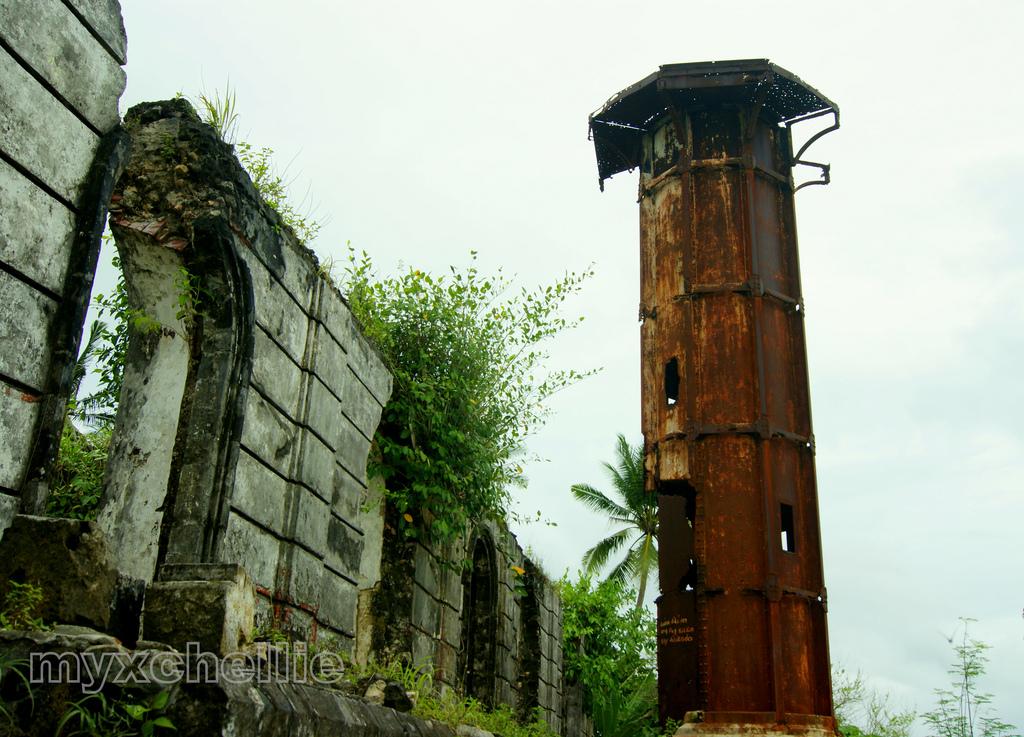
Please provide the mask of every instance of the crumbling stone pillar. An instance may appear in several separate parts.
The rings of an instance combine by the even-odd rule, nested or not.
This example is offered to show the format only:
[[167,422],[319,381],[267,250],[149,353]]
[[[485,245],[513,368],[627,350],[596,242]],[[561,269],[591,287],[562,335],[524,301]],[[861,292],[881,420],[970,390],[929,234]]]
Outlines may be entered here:
[[118,246],[134,319],[108,468],[106,496],[99,519],[122,566],[146,581],[162,579],[178,566],[241,565],[255,583],[261,620],[310,638],[325,629],[350,644],[354,637],[363,535],[357,513],[367,494],[366,464],[370,443],[391,388],[391,377],[358,328],[337,289],[327,281],[314,255],[300,244],[291,230],[261,198],[232,151],[183,99],[137,105],[125,118],[133,150],[111,204],[111,225]]

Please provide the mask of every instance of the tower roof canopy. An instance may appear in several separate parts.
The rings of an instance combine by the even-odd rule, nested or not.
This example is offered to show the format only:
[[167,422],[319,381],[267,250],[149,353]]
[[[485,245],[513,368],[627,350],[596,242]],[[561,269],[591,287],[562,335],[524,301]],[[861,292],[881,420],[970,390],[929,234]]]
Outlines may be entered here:
[[671,106],[681,109],[695,106],[731,104],[753,107],[760,104],[760,117],[776,123],[782,123],[815,113],[839,109],[833,102],[790,72],[763,58],[663,65],[654,73],[614,95],[602,108],[590,116],[590,129],[595,145],[600,180],[637,166],[640,159],[640,139]]

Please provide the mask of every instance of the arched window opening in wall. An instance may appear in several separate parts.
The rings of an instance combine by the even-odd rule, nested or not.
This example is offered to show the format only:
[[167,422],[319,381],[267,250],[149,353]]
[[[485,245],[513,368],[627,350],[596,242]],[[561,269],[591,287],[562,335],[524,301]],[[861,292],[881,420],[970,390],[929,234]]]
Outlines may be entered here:
[[524,565],[525,573],[524,577],[525,593],[521,600],[521,635],[519,673],[520,686],[519,717],[525,721],[531,718],[534,710],[539,704],[539,690],[541,659],[540,641],[541,635],[539,596],[540,577],[537,568],[531,561],[527,560]]
[[493,706],[495,686],[495,644],[497,617],[497,585],[494,546],[486,535],[478,536],[473,544],[471,568],[463,575],[464,604],[463,609],[463,636],[462,640],[464,671],[464,693],[487,706]]

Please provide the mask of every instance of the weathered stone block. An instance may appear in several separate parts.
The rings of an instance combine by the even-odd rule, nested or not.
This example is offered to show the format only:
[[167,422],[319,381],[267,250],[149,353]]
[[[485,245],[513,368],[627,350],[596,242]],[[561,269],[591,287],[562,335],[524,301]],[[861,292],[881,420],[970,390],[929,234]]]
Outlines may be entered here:
[[511,590],[506,586],[499,584],[497,594],[497,601],[498,611],[510,617],[515,605],[515,601]]
[[[332,499],[332,507],[333,511],[348,520],[354,520],[363,516],[361,510],[364,499],[369,500],[369,492],[367,487],[363,485],[344,467],[337,463],[337,455],[335,455],[334,480]],[[364,527],[363,523],[357,526]]]
[[316,341],[312,347],[310,367],[317,376],[336,395],[343,396],[346,375],[350,373],[347,364],[347,356],[344,350],[326,326],[321,323],[316,335]]
[[436,641],[421,632],[414,630],[412,634],[412,652],[413,664],[416,666],[428,666],[432,665],[435,659],[435,651]]
[[349,344],[352,340],[353,334],[360,334],[356,321],[347,304],[338,291],[328,286],[324,290],[316,317],[323,326],[346,352],[349,350]]
[[42,392],[47,389],[47,371],[49,367],[50,351],[47,347],[57,309],[57,303],[35,289],[5,272],[0,271],[0,345],[4,346],[0,354],[0,373],[13,378]]
[[327,533],[326,560],[328,564],[354,580],[359,580],[360,570],[363,554],[363,536],[343,521],[330,514]]
[[541,629],[550,636],[552,634],[553,624],[553,616],[550,610],[541,607],[538,612],[538,617]]
[[345,417],[341,415],[338,419],[338,426],[340,433],[339,446],[336,452],[336,460],[353,476],[364,483],[366,479],[366,467],[370,445],[370,441]]
[[443,641],[442,641],[437,643],[434,665],[436,677],[448,683],[458,683],[458,669],[457,648]]
[[347,351],[349,365],[356,374],[383,407],[386,403],[391,394],[392,378],[376,350],[372,347],[362,334],[353,319],[348,339],[342,338],[338,340]]
[[35,427],[40,407],[39,399],[32,395],[28,395],[0,380],[0,486],[13,491],[20,488],[28,466],[33,437],[30,429]]
[[[277,274],[285,290],[299,302],[307,313],[314,314],[323,282],[318,276],[318,268],[315,262],[316,257],[310,250],[299,244],[291,238],[281,237],[280,255],[283,261],[283,267]],[[270,231],[265,237],[272,238],[279,235]]]
[[242,444],[265,463],[273,467],[283,476],[287,476],[290,471],[292,454],[296,451],[299,429],[289,418],[283,415],[260,395],[260,391],[248,391],[246,398],[245,418],[241,440]]
[[555,682],[555,674],[552,661],[546,657],[542,657],[540,660],[540,676],[542,680],[550,684]]
[[284,542],[288,553],[281,558],[288,561],[287,586],[285,593],[296,605],[316,611],[319,606],[323,586],[324,568],[323,561],[297,545]]
[[356,619],[358,607],[358,591],[351,583],[333,573],[330,569],[324,569],[318,616],[329,626],[342,632],[352,638],[356,632]]
[[364,384],[361,376],[349,365],[346,373],[342,377],[342,384],[339,394],[342,400],[342,408],[345,413],[366,437],[372,437],[380,420],[383,407]]
[[543,587],[542,604],[543,608],[549,611],[553,611],[556,604],[557,594],[553,588],[549,586]]
[[17,512],[19,505],[19,498],[2,492],[0,492],[0,540],[2,540],[5,531],[12,524]]
[[302,443],[297,471],[298,479],[316,491],[318,495],[326,499],[331,499],[334,485],[334,475],[336,466],[334,452],[310,431],[305,429],[301,431]]
[[538,684],[538,703],[542,708],[549,709],[554,709],[554,693],[552,688],[543,678]]
[[439,598],[441,594],[440,579],[440,567],[438,562],[433,556],[421,543],[417,542],[415,546],[414,562],[415,566],[415,576],[417,583],[427,591],[433,597]]
[[517,640],[515,627],[512,618],[506,614],[499,615],[499,641],[503,644],[511,651],[515,652]]
[[286,504],[288,497],[288,483],[245,451],[239,453],[236,468],[233,494],[231,501],[232,506],[250,518],[272,530],[280,531],[284,528]]
[[497,703],[515,707],[517,703],[517,695],[512,688],[510,683],[502,678],[498,678],[496,686]]
[[496,650],[496,667],[497,675],[509,682],[516,680],[517,676],[517,665],[513,655],[507,648],[499,647]]
[[301,365],[304,358],[308,324],[309,320],[303,309],[281,286],[252,251],[240,248],[239,252],[249,267],[253,288],[257,323],[278,343],[296,364]]
[[254,352],[251,384],[292,418],[297,417],[303,377],[301,369],[258,325],[254,332]]
[[[378,477],[372,477],[364,494],[366,500],[361,502],[355,517],[356,525],[363,533],[363,549],[359,569],[359,584],[361,588],[368,588],[377,584],[381,577],[381,561],[383,550],[385,504],[384,499],[384,481]],[[334,507],[336,512],[340,506],[336,499]]]
[[417,627],[435,639],[440,635],[441,605],[419,586],[414,586],[413,591],[411,620],[413,625]]
[[317,377],[311,376],[308,385],[309,397],[306,424],[331,447],[332,453],[337,447],[341,438],[337,427],[339,418],[342,413],[342,404]]
[[462,630],[462,620],[459,612],[448,605],[442,605],[441,610],[441,635],[442,639],[456,649],[461,646]]
[[[463,603],[463,585],[461,572],[455,569],[446,567],[442,572],[444,585],[443,588],[443,597],[444,601],[454,607],[457,611],[461,611]],[[459,560],[454,557],[449,560]]]
[[459,724],[456,730],[457,737],[493,737],[492,733],[471,725]]
[[117,61],[108,54],[59,0],[0,0],[0,15],[3,19],[3,38],[19,56],[52,86],[94,126],[102,132],[108,131],[119,122],[117,101],[124,89],[126,78]]
[[253,582],[241,565],[190,565],[163,567],[160,580],[147,585],[143,622],[143,636],[147,639],[168,644],[185,653],[190,643],[196,643],[201,652],[210,652],[223,656],[239,651],[240,647],[251,642],[255,619],[256,596]]
[[552,649],[552,661],[555,672],[560,674],[562,672],[563,664],[563,651],[561,637],[561,632],[560,634],[554,638]]
[[5,51],[0,50],[0,78],[5,82],[0,88],[0,148],[71,203],[76,205],[99,143],[99,137],[48,92]]
[[552,659],[554,644],[553,638],[548,634],[542,631],[539,640],[539,645],[541,656],[547,659]]
[[36,282],[58,294],[63,292],[70,251],[75,234],[75,214],[4,162],[0,160],[0,211],[5,214],[0,220],[0,252],[4,261]]
[[220,556],[222,561],[236,563],[243,566],[255,583],[262,588],[272,590],[274,586],[280,548],[280,543],[276,538],[252,523],[235,513],[230,513]]
[[93,31],[99,36],[121,64],[127,63],[126,51],[127,41],[119,4],[118,0],[69,0]]
[[41,614],[44,621],[82,625],[109,632],[114,622],[119,602],[121,584],[102,534],[91,522],[16,515],[0,541],[0,581],[30,582],[42,588],[44,597]]
[[325,553],[328,545],[328,531],[331,517],[328,505],[305,488],[297,485],[291,485],[290,490],[294,512],[294,539],[312,550]]

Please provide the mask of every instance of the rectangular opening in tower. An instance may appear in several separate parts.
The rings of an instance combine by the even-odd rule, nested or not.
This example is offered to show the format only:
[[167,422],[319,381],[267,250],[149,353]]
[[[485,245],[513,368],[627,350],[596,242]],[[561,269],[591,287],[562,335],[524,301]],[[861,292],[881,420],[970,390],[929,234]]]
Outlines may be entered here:
[[795,541],[794,516],[794,510],[792,505],[783,503],[780,507],[781,545],[782,549],[787,552],[795,552],[796,548]]
[[668,406],[675,406],[678,402],[679,396],[680,378],[677,358],[672,358],[666,365],[665,369],[664,384],[666,400]]

